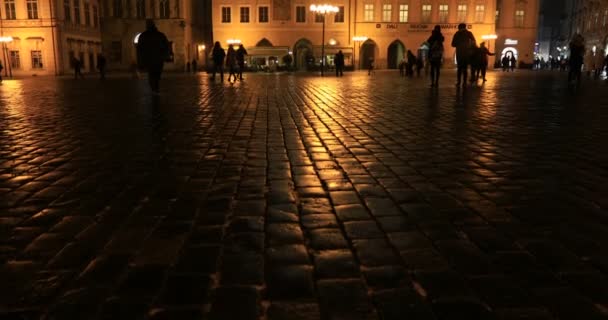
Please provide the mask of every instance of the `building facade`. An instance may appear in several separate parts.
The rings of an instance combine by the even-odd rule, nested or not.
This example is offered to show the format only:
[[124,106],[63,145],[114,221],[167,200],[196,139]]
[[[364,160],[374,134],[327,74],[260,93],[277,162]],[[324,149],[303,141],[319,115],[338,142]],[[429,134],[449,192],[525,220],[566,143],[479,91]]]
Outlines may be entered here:
[[95,69],[96,56],[101,52],[101,44],[98,0],[3,0],[1,2],[0,36],[9,41],[2,44],[3,49],[2,60],[5,67],[5,71],[17,76],[28,75],[56,75],[71,72],[71,62],[73,57],[78,57],[83,63],[83,71],[90,71]]
[[[574,0],[572,19],[572,25],[570,37],[577,33],[583,35],[585,39],[586,45],[585,68],[589,68],[596,64],[600,64],[602,58],[608,54],[608,0]],[[568,45],[564,43],[564,48]]]
[[[459,23],[465,23],[480,43],[485,36],[498,35],[497,40],[488,40],[491,51],[497,50],[498,55],[515,55],[518,60],[528,63],[533,62],[537,32],[539,4],[537,0],[336,0],[330,3],[339,8],[338,12],[321,16],[310,11],[310,5],[318,2],[307,0],[213,0],[213,38],[224,46],[230,43],[243,43],[249,53],[249,63],[254,67],[271,67],[276,64],[281,64],[285,56],[290,55],[296,69],[303,69],[320,64],[323,38],[325,39],[325,60],[331,65],[333,55],[339,50],[344,51],[346,64],[359,68],[365,68],[373,60],[376,68],[396,68],[408,50],[423,57],[428,49],[426,42],[434,25],[441,25],[446,38],[444,58],[445,65],[453,65],[455,61],[455,50],[449,45]],[[325,19],[325,36],[323,37],[323,19]]]
[[165,34],[170,42],[172,50],[172,55],[164,67],[169,70],[183,70],[191,60],[202,60],[204,48],[201,36],[203,20],[201,7],[204,1],[196,0],[101,0],[103,16],[101,25],[103,47],[107,57],[109,70],[125,70],[131,68],[136,62],[136,44],[139,34],[145,30],[145,19],[154,19],[159,30]]

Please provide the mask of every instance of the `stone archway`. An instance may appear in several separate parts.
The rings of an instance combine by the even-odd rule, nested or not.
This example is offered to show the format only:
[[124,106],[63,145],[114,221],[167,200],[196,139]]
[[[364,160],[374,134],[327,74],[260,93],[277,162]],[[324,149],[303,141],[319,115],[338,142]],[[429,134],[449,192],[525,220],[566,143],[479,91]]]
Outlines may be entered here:
[[296,70],[306,70],[314,65],[314,59],[312,42],[309,40],[304,38],[299,40],[295,43],[293,48],[294,64]]
[[261,40],[256,43],[256,47],[273,47],[273,45],[268,39],[264,38],[261,39]]
[[399,40],[394,40],[389,46],[387,52],[387,69],[397,69],[400,62],[404,59],[406,50],[404,44]]
[[376,68],[378,67],[377,60],[377,53],[378,47],[375,41],[368,39],[361,45],[360,50],[360,69],[368,69],[371,63],[374,62],[374,67]]

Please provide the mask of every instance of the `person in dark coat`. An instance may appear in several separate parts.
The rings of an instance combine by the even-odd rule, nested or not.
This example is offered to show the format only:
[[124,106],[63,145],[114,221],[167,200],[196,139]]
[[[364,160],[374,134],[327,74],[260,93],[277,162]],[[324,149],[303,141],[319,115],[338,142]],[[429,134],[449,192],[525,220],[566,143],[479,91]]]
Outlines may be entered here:
[[72,64],[74,71],[74,78],[77,79],[80,77],[82,80],[84,77],[81,71],[82,66],[82,62],[77,58],[75,56],[72,60]]
[[147,70],[149,84],[152,92],[158,94],[160,89],[159,86],[164,64],[170,54],[169,42],[166,36],[156,28],[154,21],[149,18],[146,22],[146,30],[140,34],[137,45],[137,49],[138,63],[140,68]]
[[472,51],[472,53],[470,63],[471,74],[470,81],[472,83],[476,83],[479,78],[481,67],[482,62],[481,51],[479,47],[475,46]]
[[100,79],[103,80],[105,79],[106,70],[106,66],[107,64],[105,56],[103,54],[99,54],[97,58],[97,68],[98,70],[100,75]]
[[236,56],[238,67],[238,78],[241,82],[243,79],[243,72],[245,69],[245,56],[248,54],[246,50],[242,44],[240,44],[238,49],[236,51]]
[[214,63],[214,67],[212,75],[212,80],[216,79],[215,78],[216,72],[219,72],[221,77],[221,81],[223,82],[224,78],[224,61],[226,54],[219,41],[217,41],[214,45],[212,52],[212,59]]
[[444,50],[443,43],[445,39],[441,32],[441,27],[438,25],[436,25],[433,30],[427,42],[429,46],[429,54],[428,59],[430,64],[431,72],[431,81],[432,79],[431,87],[435,87],[438,86],[438,82],[440,75],[440,71],[441,63],[443,58]]
[[191,64],[193,73],[197,73],[198,71],[198,67],[197,60],[195,59],[193,59]]
[[583,64],[585,52],[585,41],[582,35],[576,33],[570,43],[570,50],[569,69],[568,82],[580,82],[581,78],[581,69]]
[[486,82],[486,75],[488,64],[489,61],[488,56],[494,56],[495,54],[496,53],[491,53],[487,47],[485,46],[485,42],[482,42],[480,45],[478,53],[479,53],[481,61],[480,69],[481,75],[483,82]]
[[417,61],[416,56],[410,51],[412,50],[408,50],[406,55],[407,55],[406,74],[406,76],[413,76],[414,72],[414,68],[416,65]]
[[343,76],[344,63],[344,55],[340,49],[335,55],[334,58],[334,62],[336,70],[336,76],[339,77]]
[[511,55],[510,62],[510,66],[511,72],[514,72],[515,66],[516,68],[517,61],[514,55],[512,57]]
[[501,60],[501,64],[503,72],[508,72],[509,70],[510,59],[509,57],[505,55]]
[[228,81],[232,83],[232,77],[234,77],[234,82],[236,82],[238,78],[237,77],[237,63],[236,52],[232,44],[230,44],[227,51],[226,58],[226,66],[229,70],[229,74]]
[[474,35],[471,32],[467,30],[466,24],[462,23],[458,25],[458,31],[454,34],[451,45],[456,48],[457,68],[457,86],[462,85],[466,85],[467,79],[467,69],[471,59],[473,47],[474,49],[476,42]]

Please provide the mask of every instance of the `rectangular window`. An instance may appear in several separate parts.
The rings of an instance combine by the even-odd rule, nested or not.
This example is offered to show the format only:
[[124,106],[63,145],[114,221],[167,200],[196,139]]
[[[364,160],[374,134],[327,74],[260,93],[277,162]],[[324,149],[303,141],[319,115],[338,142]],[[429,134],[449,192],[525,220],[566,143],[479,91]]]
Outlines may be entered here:
[[442,23],[447,23],[448,19],[449,11],[449,6],[446,4],[441,4],[443,5],[439,5],[439,22]]
[[42,69],[43,67],[42,55],[40,50],[33,50],[32,52],[31,50],[32,68],[35,69]]
[[392,5],[390,4],[383,4],[382,9],[382,21],[385,22],[390,22],[392,19]]
[[259,7],[259,16],[258,14],[259,22],[262,23],[267,23],[269,20],[269,7],[265,6],[261,7]]
[[306,7],[302,6],[297,6],[296,9],[296,22],[298,23],[302,23],[306,22]]
[[113,17],[117,18],[121,18],[123,14],[122,0],[114,0],[113,3]]
[[64,0],[64,6],[63,4],[64,10],[64,17],[65,21],[71,21],[71,9],[70,0]]
[[136,16],[138,19],[142,19],[146,17],[146,11],[145,0],[136,0]]
[[10,65],[12,69],[20,69],[21,67],[20,60],[19,51],[10,51]]
[[170,17],[170,4],[169,0],[160,0],[159,5],[159,14],[160,18],[165,19],[169,19]]
[[374,5],[372,4],[365,4],[364,7],[364,21],[368,22],[373,21],[374,21]]
[[6,19],[9,20],[14,20],[16,19],[16,15],[15,0],[5,0],[5,5]]
[[319,13],[315,13],[315,22],[318,23],[323,23],[324,21],[325,16],[324,15]]
[[515,27],[524,27],[524,17],[525,15],[524,10],[516,10],[515,15]]
[[399,22],[406,23],[409,21],[409,5],[407,4],[401,4],[399,7]]
[[99,24],[99,17],[98,8],[95,4],[93,7],[93,23],[95,28],[97,28]]
[[27,0],[26,3],[27,7],[28,19],[38,19],[38,1],[36,0]]
[[240,7],[240,22],[243,23],[249,23],[250,21],[250,8],[248,7]]
[[466,22],[467,18],[467,5],[465,4],[459,4],[457,8],[457,21],[458,23],[462,23]]
[[421,19],[423,23],[430,23],[431,21],[432,5],[428,4],[424,4],[426,5],[422,5],[422,14]]
[[90,11],[90,4],[89,2],[85,2],[84,5],[84,11],[85,25],[87,26],[91,26]]
[[484,22],[485,18],[485,5],[476,5],[475,16],[475,22],[479,23]]
[[74,20],[76,24],[80,24],[81,23],[80,6],[80,0],[74,0],[73,4],[74,14]]
[[222,13],[221,18],[221,22],[224,23],[230,23],[231,21],[231,8],[229,7],[222,7],[221,10]]
[[339,6],[339,11],[335,14],[334,21],[336,23],[343,23],[344,21],[344,17],[345,7],[343,6]]

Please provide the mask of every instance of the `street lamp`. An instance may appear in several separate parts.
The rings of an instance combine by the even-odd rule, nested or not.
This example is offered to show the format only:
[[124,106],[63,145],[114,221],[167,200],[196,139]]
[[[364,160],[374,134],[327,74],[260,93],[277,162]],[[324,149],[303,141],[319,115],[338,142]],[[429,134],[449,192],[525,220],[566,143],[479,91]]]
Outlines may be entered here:
[[2,45],[2,51],[3,59],[6,65],[5,68],[5,76],[10,77],[12,77],[12,71],[9,60],[9,56],[8,49],[6,45],[6,43],[12,42],[13,38],[9,36],[8,37],[4,36],[0,36],[0,42]]
[[323,18],[322,37],[322,48],[321,71],[321,76],[325,75],[324,74],[325,56],[324,48],[325,46],[325,17],[327,13],[336,13],[340,11],[338,7],[326,4],[320,5],[314,5],[314,4],[310,6],[310,11],[317,14],[321,14]]
[[[362,43],[368,40],[368,37],[364,36],[356,36],[352,38],[353,42],[358,43],[359,43],[359,48],[360,60],[361,58],[361,47]],[[354,66],[356,59],[355,61],[355,56],[353,53],[353,64]],[[354,52],[354,47],[353,50]]]

